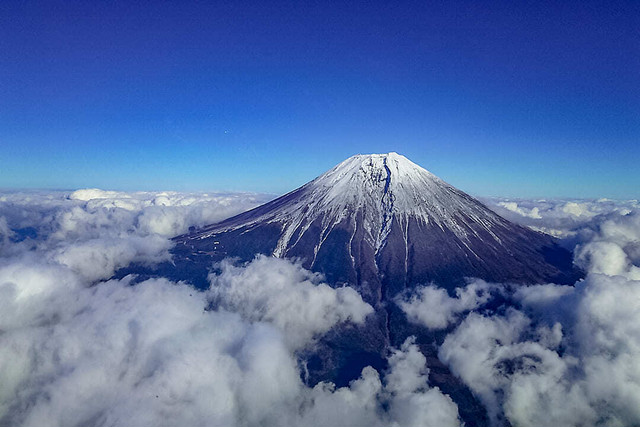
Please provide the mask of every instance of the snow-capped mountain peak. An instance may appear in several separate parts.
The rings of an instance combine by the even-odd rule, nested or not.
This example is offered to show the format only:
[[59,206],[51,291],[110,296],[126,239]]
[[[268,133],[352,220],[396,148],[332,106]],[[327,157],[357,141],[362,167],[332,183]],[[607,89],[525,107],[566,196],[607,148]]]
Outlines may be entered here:
[[[255,223],[278,223],[283,225],[283,230],[273,255],[280,257],[287,255],[287,249],[296,243],[312,225],[321,226],[321,236],[326,236],[333,228],[347,219],[354,220],[359,217],[365,232],[365,238],[375,249],[376,253],[384,246],[393,222],[405,228],[411,216],[426,225],[432,223],[449,229],[465,242],[470,229],[464,225],[464,221],[478,221],[489,229],[491,224],[502,219],[476,201],[443,181],[436,176],[399,154],[393,152],[386,154],[354,155],[305,185],[281,198],[272,202],[274,209],[259,209],[251,219],[241,214],[238,220],[223,223],[208,233],[202,234],[201,239],[222,231],[229,231]],[[318,251],[323,242],[322,237],[314,251]]]
[[[553,238],[507,221],[470,196],[459,190],[397,153],[354,155],[301,187],[264,205],[223,221],[175,238],[171,268],[179,275],[186,273],[207,287],[207,276],[214,263],[228,257],[249,261],[258,253],[300,260],[304,267],[323,274],[328,284],[338,287],[349,284],[376,310],[361,329],[346,328],[333,331],[331,337],[319,345],[313,364],[306,365],[311,378],[339,380],[345,383],[387,351],[390,345],[397,346],[416,331],[396,303],[398,296],[419,285],[434,284],[452,292],[472,277],[494,282],[521,284],[546,283],[574,283],[581,273],[573,268],[570,252],[560,247]],[[440,377],[446,386],[455,377]],[[436,340],[432,336],[422,341],[426,343]]]
[[[438,281],[445,286],[460,284],[466,276],[493,280],[537,283],[573,274],[569,252],[559,249],[552,238],[509,222],[493,212],[478,201],[397,153],[354,155],[301,187],[262,206],[176,239],[180,251],[215,258],[230,256],[250,259],[257,253],[301,259],[304,266],[322,272],[333,282],[358,283],[364,296],[370,301],[380,300],[383,290],[374,283],[389,283],[383,291],[393,295],[411,284]],[[555,258],[562,259],[562,265],[556,263]]]

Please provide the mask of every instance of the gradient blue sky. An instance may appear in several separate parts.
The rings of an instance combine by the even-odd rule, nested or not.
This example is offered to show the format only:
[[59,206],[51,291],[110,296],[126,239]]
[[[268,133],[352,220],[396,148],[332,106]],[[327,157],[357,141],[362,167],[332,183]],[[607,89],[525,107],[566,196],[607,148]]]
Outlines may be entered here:
[[297,187],[353,154],[397,151],[465,191],[476,195],[639,198],[640,190],[640,2],[332,2],[40,1],[0,1],[0,188],[61,188],[98,187],[108,189],[242,190],[281,193]]

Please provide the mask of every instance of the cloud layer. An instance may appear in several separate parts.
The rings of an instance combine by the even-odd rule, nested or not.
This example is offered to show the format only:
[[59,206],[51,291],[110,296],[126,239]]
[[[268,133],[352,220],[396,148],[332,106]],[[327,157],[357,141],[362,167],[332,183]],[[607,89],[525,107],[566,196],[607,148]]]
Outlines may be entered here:
[[205,292],[160,278],[131,285],[132,277],[107,281],[115,269],[133,261],[152,263],[166,259],[170,244],[167,237],[249,207],[260,198],[254,195],[188,195],[172,193],[126,193],[82,190],[72,193],[7,193],[0,198],[0,425],[25,426],[111,425],[120,426],[252,426],[401,425],[460,426],[456,404],[439,390],[429,386],[426,360],[411,339],[398,349],[390,349],[388,370],[380,373],[369,367],[348,387],[338,388],[327,382],[310,388],[301,381],[297,351],[340,322],[362,322],[373,309],[350,287],[334,289],[322,283],[322,278],[289,261],[260,257],[245,266],[223,263],[220,274],[209,276],[214,288]]
[[[346,322],[361,323],[373,311],[351,287],[330,288],[322,277],[286,260],[260,257],[242,266],[226,260],[210,278],[211,288],[205,292],[161,278],[132,285],[132,278],[109,280],[115,270],[132,262],[153,263],[168,259],[169,237],[252,207],[267,198],[250,194],[123,193],[90,189],[67,193],[0,193],[0,425],[25,426],[114,425],[324,426],[328,425],[415,426],[459,426],[458,408],[451,398],[429,384],[429,367],[413,337],[387,353],[388,369],[380,373],[369,366],[348,387],[338,388],[328,382],[309,387],[301,381],[299,353],[334,326]],[[514,221],[564,237],[563,244],[575,251],[575,261],[589,273],[585,279],[570,287],[551,284],[514,288],[508,284],[491,284],[472,279],[452,295],[427,282],[396,300],[411,322],[444,334],[438,356],[485,405],[493,425],[542,426],[624,426],[640,424],[640,211],[637,201],[538,201],[493,199],[485,202]]]
[[498,289],[498,286],[479,280],[473,280],[464,287],[456,288],[455,297],[451,297],[446,290],[435,285],[419,286],[410,292],[399,296],[395,301],[405,313],[409,321],[423,325],[430,329],[445,329],[459,318],[460,314],[480,307],[491,299],[491,291]]
[[261,255],[245,266],[235,266],[229,261],[222,261],[220,275],[212,274],[208,277],[212,285],[209,294],[216,307],[239,313],[245,318],[252,321],[265,321],[275,325],[284,332],[287,340],[293,348],[301,348],[316,336],[325,333],[338,323],[349,321],[362,324],[366,316],[373,313],[373,308],[362,300],[361,296],[352,288],[346,287],[334,289],[321,281],[321,276],[287,260],[272,258]]
[[[575,248],[575,262],[588,272],[587,277],[573,286],[543,285],[522,287],[508,294],[512,304],[502,313],[472,312],[445,338],[438,355],[485,405],[493,425],[542,426],[628,426],[640,424],[640,272],[638,265],[638,246],[640,242],[640,211],[636,202],[588,201],[529,201],[507,202],[500,200],[496,202],[512,212],[511,219],[569,237],[564,243]],[[431,286],[419,289],[411,297],[400,302],[409,319],[431,328],[447,325],[461,312],[478,308],[486,301],[470,289],[458,289],[455,299]],[[505,296],[508,284],[494,284]]]

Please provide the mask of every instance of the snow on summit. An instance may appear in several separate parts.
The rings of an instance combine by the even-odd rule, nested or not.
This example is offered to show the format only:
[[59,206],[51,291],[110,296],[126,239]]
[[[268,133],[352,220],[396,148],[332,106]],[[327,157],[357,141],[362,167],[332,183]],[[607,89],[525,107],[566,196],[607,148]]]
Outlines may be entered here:
[[[331,229],[348,218],[361,217],[362,225],[366,233],[366,238],[378,251],[384,244],[394,220],[406,228],[409,216],[424,224],[432,223],[451,230],[458,236],[464,238],[469,231],[464,225],[465,221],[477,221],[490,231],[490,226],[502,219],[476,201],[402,155],[393,152],[386,154],[359,154],[349,158],[302,187],[266,205],[275,207],[252,217],[249,222],[282,222],[284,229],[273,255],[280,257],[285,255],[288,247],[297,243],[293,238],[295,233],[300,238],[313,224],[322,226],[321,236],[326,236]],[[242,217],[242,221],[231,221],[220,228],[212,229],[211,233],[233,230],[246,225],[247,218]],[[208,233],[200,237],[205,238],[212,234]]]
[[372,283],[379,282],[381,277],[394,278],[390,291],[397,292],[412,283],[426,283],[436,279],[446,286],[458,285],[466,277],[479,277],[483,279],[538,283],[554,278],[566,281],[566,274],[573,278],[570,254],[558,247],[553,238],[509,222],[472,197],[450,185],[400,154],[392,152],[385,154],[372,154],[352,156],[303,186],[257,208],[175,239],[178,244],[176,251],[191,259],[195,256],[218,258],[229,256],[250,260],[258,253],[284,258],[296,258],[302,260],[304,266],[346,283],[366,282],[365,296],[371,301],[379,298],[379,292]]

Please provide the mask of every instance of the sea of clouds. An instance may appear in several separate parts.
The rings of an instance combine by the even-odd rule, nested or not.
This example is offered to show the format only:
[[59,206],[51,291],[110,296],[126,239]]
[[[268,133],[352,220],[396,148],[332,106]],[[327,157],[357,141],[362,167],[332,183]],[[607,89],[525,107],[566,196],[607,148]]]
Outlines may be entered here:
[[121,193],[83,189],[72,193],[13,192],[0,194],[0,426],[176,426],[205,426],[394,425],[459,425],[457,408],[450,398],[429,385],[425,358],[411,340],[389,353],[389,370],[380,373],[368,367],[347,389],[322,382],[311,389],[302,382],[296,352],[340,322],[361,323],[373,310],[352,288],[333,289],[322,282],[322,277],[288,261],[260,256],[244,267],[224,262],[219,275],[211,275],[212,289],[204,292],[163,279],[150,280],[131,286],[132,277],[109,281],[116,270],[132,262],[152,264],[169,259],[170,237],[187,231],[190,226],[200,226],[217,221],[266,201],[268,197],[250,194]]
[[[320,275],[307,271],[295,262],[261,256],[244,266],[224,261],[217,274],[210,275],[211,289],[203,291],[159,277],[132,285],[134,278],[110,279],[116,270],[132,262],[152,264],[170,259],[171,237],[253,207],[271,198],[260,194],[123,193],[90,189],[71,192],[0,192],[0,425],[15,426],[419,426],[461,426],[456,404],[437,388],[429,385],[429,367],[412,338],[388,353],[389,368],[381,373],[369,367],[348,387],[338,388],[327,382],[309,388],[301,379],[302,367],[297,355],[338,323],[361,323],[374,310],[350,287],[330,288]],[[519,288],[472,279],[452,297],[434,284],[426,284],[396,300],[411,322],[448,332],[438,355],[484,404],[493,425],[543,426],[640,425],[640,206],[637,201],[533,200],[486,199],[485,203],[509,219],[563,238],[562,243],[575,251],[575,262],[589,274],[574,286],[547,284]],[[509,308],[493,312],[486,308],[496,295],[510,302]]]

